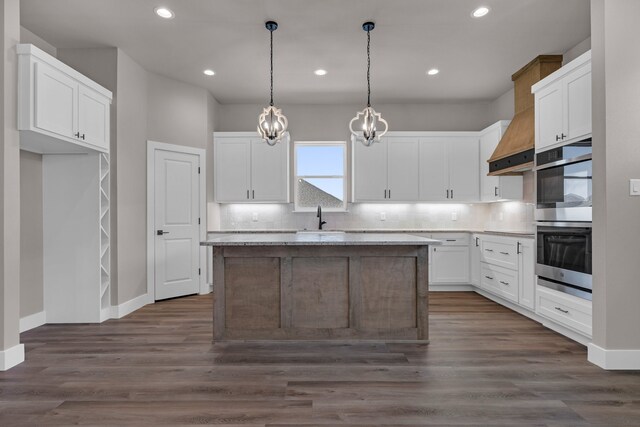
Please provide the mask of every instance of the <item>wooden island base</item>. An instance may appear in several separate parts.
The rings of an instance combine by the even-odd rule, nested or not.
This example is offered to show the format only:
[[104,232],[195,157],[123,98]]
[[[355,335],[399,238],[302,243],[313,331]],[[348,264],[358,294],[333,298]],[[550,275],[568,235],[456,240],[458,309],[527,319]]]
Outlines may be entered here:
[[407,340],[425,343],[428,339],[428,246],[393,245],[379,246],[284,246],[217,246],[213,248],[215,305],[214,312],[214,340]]

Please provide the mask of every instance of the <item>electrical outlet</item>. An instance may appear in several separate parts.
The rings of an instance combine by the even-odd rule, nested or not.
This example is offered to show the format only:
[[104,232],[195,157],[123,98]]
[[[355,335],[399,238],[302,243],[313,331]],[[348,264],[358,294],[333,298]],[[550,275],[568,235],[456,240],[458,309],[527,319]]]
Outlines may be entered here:
[[386,221],[386,213],[384,212],[380,212],[380,221]]
[[252,220],[253,222],[257,222],[258,220],[258,214],[257,212],[253,212],[252,215]]
[[630,196],[640,196],[640,179],[630,179]]
[[457,212],[453,211],[455,212],[451,212],[451,220],[453,221],[457,221],[458,217],[458,216]]

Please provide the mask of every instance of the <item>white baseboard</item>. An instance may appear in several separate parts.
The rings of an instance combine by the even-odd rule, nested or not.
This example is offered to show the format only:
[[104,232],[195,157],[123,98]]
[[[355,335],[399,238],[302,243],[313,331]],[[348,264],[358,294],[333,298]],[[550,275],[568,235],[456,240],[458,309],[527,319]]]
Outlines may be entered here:
[[46,315],[45,311],[40,311],[42,312],[35,313],[24,317],[20,319],[19,324],[19,332],[22,333],[43,325],[46,324]]
[[19,344],[6,350],[0,351],[0,371],[5,371],[23,362],[25,357],[24,348],[24,344]]
[[630,350],[608,349],[603,348],[595,344],[591,343],[588,346],[588,361],[606,370],[640,370],[640,350]]
[[111,307],[111,318],[119,319],[139,309],[148,304],[153,303],[150,296],[148,294],[144,294],[133,299],[119,305]]

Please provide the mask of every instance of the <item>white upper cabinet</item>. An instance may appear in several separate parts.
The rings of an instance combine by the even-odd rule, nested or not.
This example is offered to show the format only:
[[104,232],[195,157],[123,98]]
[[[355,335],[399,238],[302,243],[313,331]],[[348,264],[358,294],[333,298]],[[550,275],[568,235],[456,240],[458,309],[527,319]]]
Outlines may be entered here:
[[255,132],[222,132],[215,134],[214,153],[215,198],[218,203],[287,203],[289,199],[289,137],[285,138],[274,146],[270,146],[257,137]]
[[536,151],[581,140],[592,133],[592,124],[591,51],[589,51],[532,86],[532,91],[535,96],[535,141]]
[[18,108],[18,130],[25,131],[21,135],[21,149],[41,153],[67,153],[97,151],[108,152],[110,143],[110,105],[112,97],[111,92],[31,44],[19,44],[17,48],[19,59]]
[[289,167],[289,159],[288,142],[283,141],[273,146],[269,145],[262,140],[258,138],[251,141],[251,200],[257,202],[287,201],[289,188],[288,183],[289,175],[288,171]]
[[388,195],[388,199],[394,201],[413,201],[417,200],[419,193],[418,183],[419,165],[418,151],[419,149],[419,140],[416,138],[388,138],[387,178]]
[[478,137],[474,135],[464,136],[437,136],[421,138],[420,143],[420,201],[451,201],[466,202],[479,200],[479,144]]
[[78,95],[79,99],[78,106],[78,137],[87,143],[105,149],[109,147],[109,122],[110,106],[108,102],[105,102],[105,98],[94,91],[89,89],[84,86],[80,86]]
[[418,200],[418,175],[419,163],[418,159],[419,141],[418,137],[383,137],[380,142],[375,143],[368,147],[355,140],[352,141],[353,153],[353,202],[392,201],[399,201],[410,202]]
[[353,170],[352,172],[353,202],[380,201],[387,201],[387,145],[386,138],[383,138],[381,142],[375,143],[368,147],[357,141],[352,141],[352,156]]
[[432,137],[430,138],[421,138],[420,143],[420,194],[419,199],[425,201],[445,201],[449,200],[449,166],[447,144],[446,139]]
[[488,202],[502,200],[522,200],[523,196],[523,176],[488,176],[489,170],[489,164],[487,161],[492,155],[510,122],[508,121],[500,121],[482,131],[480,137],[480,181],[481,201]]
[[50,132],[64,138],[71,136],[77,128],[76,100],[78,99],[79,84],[67,75],[44,63],[34,63],[36,88],[35,95],[33,125],[40,130]]

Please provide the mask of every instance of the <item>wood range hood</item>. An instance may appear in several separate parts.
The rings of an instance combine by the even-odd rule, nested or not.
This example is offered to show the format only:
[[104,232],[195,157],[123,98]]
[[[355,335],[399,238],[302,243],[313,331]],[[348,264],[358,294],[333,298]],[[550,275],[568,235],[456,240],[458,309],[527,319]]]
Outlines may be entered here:
[[489,160],[489,176],[504,175],[517,175],[533,168],[535,139],[534,134],[534,96],[531,92],[531,86],[557,70],[562,66],[562,55],[540,55],[511,76],[514,83],[515,103],[515,115],[506,131]]

